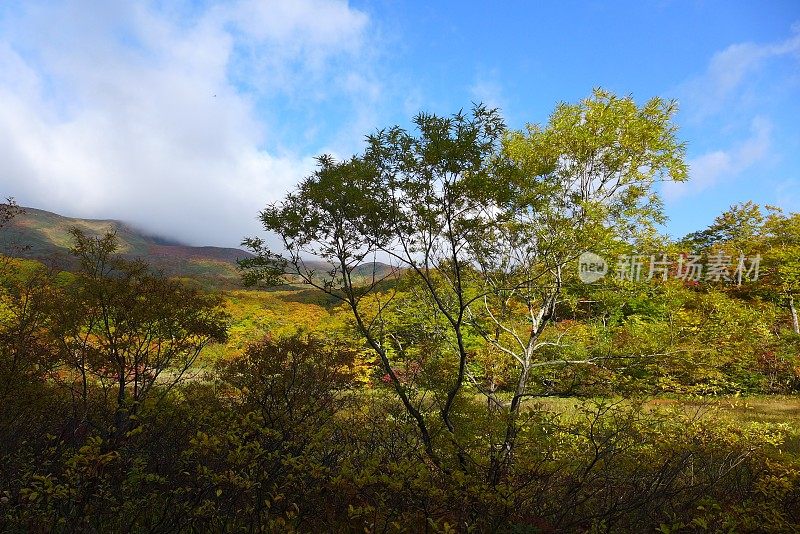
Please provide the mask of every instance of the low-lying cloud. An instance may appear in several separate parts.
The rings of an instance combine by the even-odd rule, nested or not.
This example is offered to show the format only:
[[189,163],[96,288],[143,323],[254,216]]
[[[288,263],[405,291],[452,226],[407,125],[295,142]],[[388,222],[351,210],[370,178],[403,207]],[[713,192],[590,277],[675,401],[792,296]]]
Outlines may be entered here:
[[375,100],[376,85],[369,81],[355,85],[352,79],[366,79],[362,71],[341,69],[342,60],[358,54],[365,45],[368,16],[338,1],[307,0],[290,2],[245,0],[207,5],[200,11],[188,4],[167,9],[154,4],[87,2],[54,3],[28,2],[0,7],[0,193],[32,206],[80,217],[119,218],[156,234],[177,238],[193,244],[236,246],[243,236],[259,231],[256,216],[268,201],[275,200],[313,168],[313,154],[284,145],[275,133],[288,126],[267,120],[257,109],[269,100],[292,98],[303,91],[319,91],[314,81],[329,77],[342,81],[329,89],[356,101]]

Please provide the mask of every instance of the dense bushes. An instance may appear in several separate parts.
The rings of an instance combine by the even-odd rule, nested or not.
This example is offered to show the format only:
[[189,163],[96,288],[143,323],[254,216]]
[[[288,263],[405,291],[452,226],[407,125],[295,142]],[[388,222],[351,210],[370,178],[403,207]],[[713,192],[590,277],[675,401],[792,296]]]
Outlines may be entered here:
[[[0,334],[0,439],[0,531],[236,531],[537,532],[609,530],[630,531],[758,530],[780,532],[799,527],[800,465],[792,453],[778,453],[785,438],[798,440],[788,427],[735,423],[682,409],[662,410],[633,401],[582,400],[556,410],[526,401],[515,424],[514,450],[497,465],[497,445],[508,427],[502,412],[470,395],[458,396],[453,413],[457,433],[430,425],[435,463],[420,439],[416,423],[346,335],[324,340],[307,335],[262,339],[238,356],[222,359],[213,375],[177,382],[169,364],[160,369],[168,379],[149,382],[150,391],[124,425],[125,432],[116,431],[117,397],[108,395],[102,379],[87,380],[86,398],[75,395],[75,366],[65,365],[63,318],[75,316],[51,310],[52,296],[69,290],[75,278],[52,276],[35,264],[18,264],[4,279],[2,330]],[[630,383],[649,381],[647,373],[659,369],[652,361],[639,377],[620,369],[574,368],[575,373],[541,374],[543,388],[571,383],[600,400],[612,387],[630,394],[641,390]],[[572,350],[597,350],[604,343],[655,343],[645,320],[635,319],[617,323],[606,342],[598,334],[563,324],[594,344]],[[426,389],[415,379],[407,385],[425,414],[437,410],[436,383]],[[759,361],[779,381],[784,371],[777,356],[764,352]],[[97,336],[84,345],[101,357]],[[662,361],[658,364],[665,373],[677,369]],[[714,296],[693,296],[701,304]]]
[[[466,404],[458,409],[468,435],[459,437],[472,461],[462,466],[447,452],[452,445],[446,433],[433,429],[439,456],[453,459],[436,468],[427,458],[405,411],[389,394],[353,389],[355,352],[306,337],[263,341],[233,361],[222,364],[215,383],[193,383],[172,391],[158,410],[150,412],[119,442],[92,433],[67,439],[57,435],[62,427],[57,406],[68,398],[60,388],[41,387],[38,423],[4,447],[0,461],[0,529],[15,531],[357,531],[436,532],[459,531],[527,532],[611,530],[634,531],[758,530],[779,532],[799,527],[800,477],[796,459],[776,452],[788,430],[779,426],[732,424],[682,409],[654,410],[633,402],[576,402],[573,408],[556,413],[531,404],[525,410],[514,455],[500,480],[490,480],[488,465],[482,462],[493,425],[484,405]],[[14,406],[3,404],[3,416]]]
[[[757,299],[745,301],[712,288],[688,288],[678,284],[616,288],[594,295],[588,312],[578,299],[560,302],[551,325],[541,331],[541,361],[532,367],[517,410],[507,411],[517,373],[479,324],[466,325],[459,340],[442,327],[442,316],[396,292],[392,309],[380,293],[359,302],[362,309],[384,310],[367,351],[344,320],[324,339],[308,334],[267,337],[220,359],[212,373],[196,374],[193,362],[209,342],[225,340],[226,317],[217,298],[150,272],[143,263],[119,261],[113,254],[113,238],[75,236],[82,269],[73,274],[51,273],[36,263],[5,261],[0,280],[0,530],[15,532],[168,532],[181,531],[362,532],[753,531],[784,532],[800,529],[800,463],[797,430],[781,424],[751,423],[692,408],[688,401],[669,408],[635,399],[654,393],[790,392],[796,388],[796,334],[773,330],[775,308]],[[454,342],[462,343],[469,383],[449,397],[457,361],[447,356]],[[570,404],[545,405],[533,399],[571,394]],[[377,349],[387,365],[374,365]],[[415,414],[427,422],[425,437]],[[449,416],[438,418],[447,403]]]

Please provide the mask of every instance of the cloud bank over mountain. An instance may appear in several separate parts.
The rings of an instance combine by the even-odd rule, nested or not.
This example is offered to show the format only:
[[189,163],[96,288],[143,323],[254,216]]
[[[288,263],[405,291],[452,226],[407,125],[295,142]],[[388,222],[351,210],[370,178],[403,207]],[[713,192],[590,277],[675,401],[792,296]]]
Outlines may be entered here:
[[[369,16],[341,2],[316,0],[286,2],[243,0],[206,4],[157,4],[117,2],[22,3],[0,7],[0,128],[1,194],[17,196],[18,202],[79,217],[110,217],[123,219],[153,233],[168,234],[192,244],[237,245],[244,235],[258,231],[257,212],[309,172],[318,148],[310,141],[308,150],[297,149],[298,143],[282,143],[282,136],[294,126],[263,110],[268,102],[310,102],[333,98],[363,105],[375,99],[379,88],[370,78],[367,66],[351,58],[367,56]],[[292,134],[313,137],[314,132]]]

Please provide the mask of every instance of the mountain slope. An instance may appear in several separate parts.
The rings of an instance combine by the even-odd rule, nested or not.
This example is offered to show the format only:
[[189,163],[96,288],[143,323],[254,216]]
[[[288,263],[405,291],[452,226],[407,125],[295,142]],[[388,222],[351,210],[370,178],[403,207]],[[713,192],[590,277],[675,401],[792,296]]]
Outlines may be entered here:
[[[88,235],[100,236],[110,230],[116,232],[120,254],[130,259],[137,258],[141,259],[168,276],[193,278],[208,287],[228,288],[241,287],[241,277],[237,267],[237,260],[253,256],[248,252],[238,249],[206,246],[194,247],[146,234],[120,221],[70,218],[46,211],[33,208],[24,208],[24,212],[16,216],[0,230],[0,254],[35,259],[62,269],[74,268],[74,260],[68,251],[73,244],[69,229],[75,226]],[[391,267],[380,262],[356,266],[352,275],[356,284],[368,284],[391,276],[394,271]],[[331,266],[321,261],[309,260],[305,265],[321,273],[329,272]]]
[[72,260],[69,250],[73,242],[68,230],[74,226],[91,235],[101,235],[110,230],[115,231],[119,242],[119,252],[127,258],[140,258],[169,276],[191,277],[208,286],[231,287],[240,285],[236,262],[239,258],[252,256],[247,252],[238,249],[215,247],[192,247],[146,234],[120,221],[69,218],[49,212],[32,208],[24,208],[24,212],[13,219],[0,232],[0,250],[3,254],[31,258],[68,269]]

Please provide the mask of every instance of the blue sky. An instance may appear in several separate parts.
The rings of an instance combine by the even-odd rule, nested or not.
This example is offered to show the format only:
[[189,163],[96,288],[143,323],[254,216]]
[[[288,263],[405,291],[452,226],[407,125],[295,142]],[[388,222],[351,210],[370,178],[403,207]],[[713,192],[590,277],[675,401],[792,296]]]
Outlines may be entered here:
[[419,110],[450,114],[479,100],[500,107],[511,127],[544,121],[558,101],[578,101],[599,86],[643,102],[654,95],[679,100],[680,137],[687,142],[692,181],[663,189],[669,221],[666,230],[676,236],[705,227],[728,205],[750,199],[800,211],[800,2],[512,2],[339,2],[322,0],[194,2],[54,2],[6,0],[0,4],[0,192],[28,205],[76,216],[125,219],[147,230],[196,244],[237,245],[242,237],[259,231],[255,216],[267,202],[278,199],[313,167],[313,156],[325,151],[344,156],[361,149],[363,136],[376,128],[408,121]]

